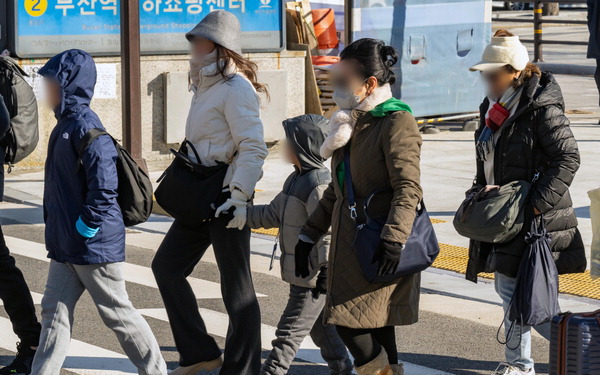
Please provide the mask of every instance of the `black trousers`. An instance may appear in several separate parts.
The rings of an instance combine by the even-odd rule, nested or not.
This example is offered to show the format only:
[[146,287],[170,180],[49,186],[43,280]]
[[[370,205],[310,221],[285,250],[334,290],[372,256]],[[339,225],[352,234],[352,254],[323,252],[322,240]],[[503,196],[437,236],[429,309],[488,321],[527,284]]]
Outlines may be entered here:
[[26,283],[22,273],[16,265],[15,260],[10,254],[5,242],[1,226],[0,227],[0,298],[3,302],[4,306],[13,326],[14,332],[25,346],[37,346],[39,342],[41,327],[37,319],[34,305],[29,288]]
[[224,363],[220,375],[256,375],[260,372],[261,340],[261,316],[253,284],[250,266],[250,231],[247,227],[242,230],[226,228],[227,220],[220,218],[204,224],[199,229],[191,229],[175,221],[160,246],[153,261],[152,268],[164,302],[180,357],[180,365],[185,366],[215,359],[221,352],[215,341],[208,333],[204,322],[199,313],[197,300],[187,279],[208,248],[212,244],[220,273],[221,289],[225,306],[230,319],[224,354]]
[[596,59],[597,66],[594,77],[600,95],[600,59]]
[[386,351],[390,364],[398,364],[397,347],[395,335],[395,327],[390,326],[374,329],[354,329],[340,326],[336,326],[338,333],[354,358],[356,367],[362,366],[374,360],[380,354],[382,349]]

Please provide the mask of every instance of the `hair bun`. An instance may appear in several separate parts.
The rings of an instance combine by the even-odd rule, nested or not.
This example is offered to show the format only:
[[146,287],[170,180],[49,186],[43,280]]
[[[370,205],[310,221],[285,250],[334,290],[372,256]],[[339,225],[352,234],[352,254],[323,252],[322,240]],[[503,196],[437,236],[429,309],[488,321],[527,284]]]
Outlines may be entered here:
[[371,77],[377,78],[379,86],[387,84],[393,85],[396,81],[394,72],[392,68],[398,61],[398,56],[395,49],[391,46],[386,46],[384,42],[380,40],[369,38],[362,38],[353,42],[344,49],[340,54],[341,60],[353,59],[358,62],[357,73],[365,79]]
[[398,61],[398,56],[394,47],[386,45],[383,45],[381,49],[381,56],[385,66],[389,67],[390,68],[395,65]]

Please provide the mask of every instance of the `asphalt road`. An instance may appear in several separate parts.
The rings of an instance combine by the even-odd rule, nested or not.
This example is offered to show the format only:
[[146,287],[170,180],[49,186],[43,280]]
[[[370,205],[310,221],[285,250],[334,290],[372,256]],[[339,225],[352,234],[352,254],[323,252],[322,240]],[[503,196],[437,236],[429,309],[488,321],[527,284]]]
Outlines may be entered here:
[[[399,358],[404,361],[455,374],[489,374],[503,358],[502,347],[495,341],[496,329],[488,325],[478,324],[468,320],[429,312],[421,312],[420,322],[411,326],[397,328],[397,340],[399,344]],[[77,307],[73,332],[74,339],[118,353],[122,353],[116,338],[102,323],[87,293]],[[286,302],[287,296],[287,285],[276,277],[259,273],[253,273],[257,293],[267,295],[260,298],[263,325],[275,326]],[[43,294],[48,265],[46,261],[22,255],[16,255],[17,262],[22,269],[33,292]],[[163,354],[170,368],[176,367],[178,357],[168,323],[159,319],[147,318],[162,348]],[[137,309],[153,309],[162,308],[162,303],[157,289],[135,283],[129,282],[127,286],[132,301]],[[43,244],[43,225],[17,224],[5,221],[2,226],[6,236],[30,241]],[[131,246],[127,247],[128,258],[126,262],[144,267],[149,267],[153,256],[153,250]],[[329,373],[324,366],[303,361],[296,361],[289,374],[294,375],[324,375]],[[548,346],[542,339],[534,338],[535,358],[538,363],[536,369],[539,374],[547,374]],[[201,262],[191,276],[199,279],[218,282],[218,271],[213,263]],[[199,307],[222,313],[226,312],[220,299],[199,299]],[[11,355],[10,348],[1,348],[0,353],[0,364],[6,364]],[[224,337],[215,336],[221,348],[224,343]],[[465,318],[469,313],[469,302],[465,300]],[[424,370],[418,370],[413,374],[426,374],[431,372]],[[0,309],[0,316],[6,317],[4,311]],[[440,305],[441,312],[445,306]],[[67,370],[63,374],[71,374]],[[263,356],[269,353],[265,350]]]

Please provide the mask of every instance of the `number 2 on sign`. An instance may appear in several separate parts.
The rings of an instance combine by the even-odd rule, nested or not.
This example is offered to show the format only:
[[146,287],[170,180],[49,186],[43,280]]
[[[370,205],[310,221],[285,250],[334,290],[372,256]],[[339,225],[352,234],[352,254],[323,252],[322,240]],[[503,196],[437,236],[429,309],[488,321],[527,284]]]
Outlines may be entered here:
[[30,16],[37,17],[42,16],[46,11],[48,7],[48,0],[25,0],[24,5],[26,11]]

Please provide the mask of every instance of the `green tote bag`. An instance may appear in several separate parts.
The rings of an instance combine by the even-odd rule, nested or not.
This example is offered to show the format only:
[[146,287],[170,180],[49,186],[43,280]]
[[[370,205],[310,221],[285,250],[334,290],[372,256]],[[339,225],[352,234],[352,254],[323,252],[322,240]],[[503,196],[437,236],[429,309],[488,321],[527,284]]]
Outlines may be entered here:
[[485,187],[469,190],[467,197],[463,202],[456,213],[453,222],[456,231],[463,236],[481,242],[498,244],[508,242],[514,238],[521,232],[524,222],[524,207],[532,184],[527,181],[520,180],[509,183],[489,192],[485,192]]

